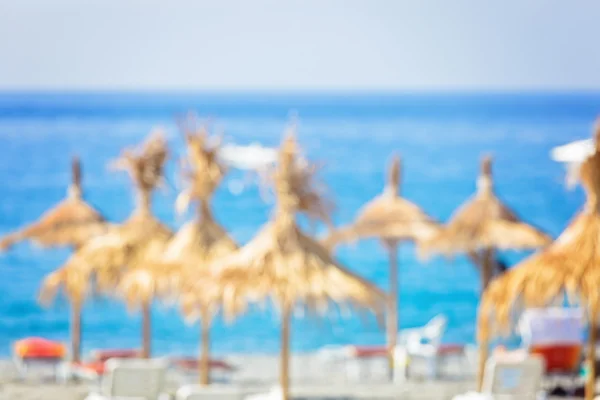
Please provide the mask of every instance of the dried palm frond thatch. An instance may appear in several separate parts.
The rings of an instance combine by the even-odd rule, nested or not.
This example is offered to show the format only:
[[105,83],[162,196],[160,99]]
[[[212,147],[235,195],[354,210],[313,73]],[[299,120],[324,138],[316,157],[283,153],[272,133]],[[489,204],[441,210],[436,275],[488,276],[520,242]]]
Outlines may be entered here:
[[389,364],[390,374],[393,374],[393,352],[395,347],[399,322],[398,317],[398,267],[397,258],[398,244],[403,241],[424,240],[433,236],[439,228],[438,224],[419,207],[401,196],[400,191],[401,170],[400,157],[394,156],[390,165],[388,173],[388,179],[383,193],[371,200],[360,210],[356,219],[352,224],[334,230],[323,242],[326,247],[331,248],[340,243],[354,241],[366,238],[380,238],[389,254],[389,288],[387,312],[387,341],[389,352]]
[[[218,300],[213,295],[215,287],[209,279],[209,268],[210,263],[236,250],[238,246],[219,223],[214,219],[210,206],[211,199],[226,171],[217,159],[218,145],[209,145],[209,136],[206,130],[185,132],[189,165],[189,169],[184,171],[189,187],[182,192],[177,203],[186,207],[191,201],[198,204],[196,219],[184,224],[167,245],[163,256],[154,262],[153,267],[162,272],[155,275],[161,285],[149,288],[147,292],[162,296],[180,298],[182,303],[182,311],[189,321],[198,317],[201,321],[202,352],[200,358],[200,376],[202,384],[209,384],[210,329]],[[147,281],[152,275],[143,278]]]
[[[123,279],[124,273],[146,268],[148,263],[161,257],[172,234],[171,230],[152,215],[151,208],[151,192],[163,182],[164,165],[168,155],[166,143],[160,131],[154,131],[141,147],[140,151],[125,150],[120,158],[111,164],[113,168],[126,170],[130,175],[136,190],[137,203],[130,217],[123,224],[112,227],[104,234],[93,238],[78,250],[66,263],[66,268],[82,268],[90,277],[94,275],[100,290],[113,293]],[[143,302],[142,307],[144,319],[144,332],[149,332],[150,302]],[[150,349],[149,336],[144,335],[143,354],[149,357]],[[144,275],[140,273],[134,276]]]
[[105,221],[100,213],[83,200],[81,181],[81,165],[79,159],[75,157],[72,161],[72,182],[68,190],[67,198],[46,212],[35,222],[15,232],[9,234],[0,240],[0,251],[5,250],[17,243],[25,240],[29,240],[43,247],[61,247],[65,246],[77,248],[92,237],[102,233],[105,229]]
[[493,251],[497,249],[504,250],[524,250],[542,247],[550,243],[551,239],[548,235],[532,226],[522,222],[514,211],[504,204],[495,194],[491,168],[492,161],[491,157],[487,156],[482,159],[480,175],[477,182],[477,191],[475,195],[461,206],[451,217],[449,222],[433,237],[419,242],[419,252],[423,257],[435,253],[439,253],[449,256],[460,253],[475,254],[473,258],[479,260],[481,265],[482,289],[486,287],[492,277]]
[[587,309],[590,333],[589,338],[588,361],[590,369],[586,386],[586,399],[592,399],[594,395],[595,373],[596,336],[600,306],[600,293],[597,286],[600,281],[600,129],[595,132],[595,150],[592,156],[582,163],[579,174],[586,193],[586,202],[583,211],[578,214],[560,236],[547,248],[532,256],[513,268],[510,272],[492,282],[483,295],[479,311],[478,336],[483,355],[480,364],[484,362],[490,336],[503,330],[507,330],[513,320],[512,316],[522,308],[545,306],[557,300],[567,299],[572,302],[577,301]]
[[213,264],[214,279],[219,290],[224,313],[227,318],[232,318],[243,312],[247,303],[271,300],[281,311],[282,323],[281,383],[284,399],[289,399],[289,348],[291,312],[295,304],[304,304],[313,312],[325,312],[331,303],[343,303],[380,312],[385,304],[385,295],[374,286],[347,270],[330,255],[329,251],[316,241],[301,232],[294,217],[299,208],[304,194],[310,192],[298,186],[299,182],[295,179],[296,167],[297,146],[293,136],[288,136],[282,144],[278,166],[274,176],[277,203],[274,219],[263,228],[254,239],[237,251]]
[[[30,240],[34,243],[46,247],[61,247],[66,246],[77,249],[92,238],[105,232],[108,226],[101,214],[94,208],[84,201],[81,181],[82,177],[80,160],[75,156],[72,161],[72,181],[69,187],[67,198],[41,216],[39,220],[15,232],[8,235],[0,241],[0,250],[4,250],[23,240]],[[81,309],[88,286],[88,282],[76,271],[70,273],[62,268],[50,274],[43,283],[41,301],[49,302],[54,292],[63,287],[70,302],[72,315],[71,322],[71,353],[74,361],[79,361],[81,350]]]

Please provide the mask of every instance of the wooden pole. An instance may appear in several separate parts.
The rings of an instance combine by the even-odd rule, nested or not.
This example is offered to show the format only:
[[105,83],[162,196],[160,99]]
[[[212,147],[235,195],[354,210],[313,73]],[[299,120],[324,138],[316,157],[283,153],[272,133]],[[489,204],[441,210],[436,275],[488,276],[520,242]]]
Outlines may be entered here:
[[151,354],[151,301],[149,300],[142,303],[142,335],[143,339],[142,356],[144,358],[150,358]]
[[390,380],[392,380],[394,375],[394,352],[396,347],[398,330],[398,312],[399,300],[398,296],[399,288],[398,259],[397,260],[398,245],[398,241],[385,241],[389,256],[389,294],[387,304],[387,316],[386,320],[387,336],[388,364],[388,369]]
[[479,338],[479,355],[477,375],[477,388],[478,392],[481,392],[483,388],[484,375],[485,371],[485,366],[489,355],[488,353],[489,345],[487,336]]
[[480,259],[482,263],[481,264],[481,286],[482,284],[481,294],[486,289],[492,278],[493,274],[493,265],[494,267],[493,253],[492,249],[485,249]]
[[598,321],[598,305],[593,305],[590,310],[589,333],[588,343],[587,368],[588,366],[585,389],[585,400],[593,400],[595,395],[596,367],[595,369],[596,356],[597,325]]
[[289,305],[284,305],[283,309],[282,320],[281,343],[281,370],[280,381],[282,393],[282,400],[290,400],[289,389],[289,367],[290,345],[290,337],[291,311]]
[[71,349],[72,361],[76,363],[81,362],[81,326],[82,302],[78,300],[74,300],[71,305],[71,344],[72,348]]
[[200,383],[203,385],[210,385],[210,328],[211,330],[210,320],[206,312],[202,314],[201,321],[201,342],[200,367]]

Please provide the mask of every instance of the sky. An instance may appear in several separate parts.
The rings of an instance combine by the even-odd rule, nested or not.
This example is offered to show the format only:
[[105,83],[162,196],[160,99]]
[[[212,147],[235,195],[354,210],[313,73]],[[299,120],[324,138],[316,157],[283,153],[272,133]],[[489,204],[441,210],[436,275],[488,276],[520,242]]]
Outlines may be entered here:
[[393,91],[446,90],[550,90],[600,90],[600,51],[598,25],[600,18],[600,2],[593,0],[413,0],[169,0],[0,0],[0,90],[164,90],[325,90]]

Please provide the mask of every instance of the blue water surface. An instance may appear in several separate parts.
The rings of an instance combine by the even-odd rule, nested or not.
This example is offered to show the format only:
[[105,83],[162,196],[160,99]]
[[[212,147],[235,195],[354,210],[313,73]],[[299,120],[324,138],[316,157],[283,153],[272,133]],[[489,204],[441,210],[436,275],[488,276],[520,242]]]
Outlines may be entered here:
[[[592,123],[600,109],[600,94],[407,94],[331,95],[317,94],[279,95],[257,94],[115,93],[0,93],[0,233],[8,232],[35,218],[63,197],[69,180],[69,159],[77,153],[83,160],[86,197],[111,220],[123,221],[132,209],[131,192],[127,175],[107,171],[106,163],[124,147],[140,142],[154,125],[165,126],[174,160],[183,153],[183,143],[174,123],[176,116],[191,109],[213,120],[225,133],[228,140],[245,145],[255,141],[277,146],[291,111],[300,117],[299,141],[311,159],[325,161],[323,175],[337,204],[336,223],[348,223],[362,204],[380,192],[384,183],[386,165],[393,151],[403,157],[402,194],[443,222],[473,192],[481,153],[490,152],[495,156],[494,172],[498,194],[528,221],[557,236],[583,202],[582,190],[566,191],[562,166],[548,159],[551,147],[589,136]],[[445,313],[450,320],[445,342],[472,342],[480,284],[476,269],[461,256],[451,262],[438,258],[424,264],[417,260],[411,244],[401,247],[400,322],[402,328],[421,325],[438,313]],[[62,264],[69,250],[40,250],[25,243],[0,256],[0,354],[8,353],[13,340],[32,335],[68,340],[69,309],[64,300],[45,310],[36,303],[36,294],[43,276]],[[84,349],[140,346],[140,315],[130,314],[118,300],[102,299],[87,303],[83,321]],[[294,321],[293,349],[304,352],[331,343],[383,344],[385,335],[372,317],[332,318],[323,321],[299,318]],[[218,319],[213,334],[215,352],[275,352],[279,344],[279,327],[276,313],[256,309],[229,325]],[[271,205],[264,202],[255,187],[236,195],[229,192],[226,181],[213,202],[216,216],[239,243],[246,243],[268,218]],[[159,353],[193,353],[199,346],[198,326],[185,324],[176,310],[157,303],[154,309],[154,349]],[[387,255],[374,239],[338,249],[338,256],[351,269],[387,289]],[[173,205],[176,189],[156,195],[154,210],[160,218],[175,229],[185,221],[175,216]],[[176,162],[169,165],[169,180],[174,187],[177,182]],[[507,253],[503,256],[513,264],[528,253]],[[235,171],[228,180],[242,178]]]

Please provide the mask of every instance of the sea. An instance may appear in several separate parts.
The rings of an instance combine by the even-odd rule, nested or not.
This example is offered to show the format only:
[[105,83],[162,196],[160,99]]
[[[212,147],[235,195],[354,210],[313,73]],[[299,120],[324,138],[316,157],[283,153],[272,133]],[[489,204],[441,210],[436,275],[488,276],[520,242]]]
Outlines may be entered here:
[[[83,161],[85,198],[113,222],[124,221],[132,210],[132,190],[127,174],[110,171],[106,164],[125,148],[140,143],[155,126],[164,127],[172,155],[167,170],[168,188],[155,194],[153,208],[157,216],[175,230],[192,216],[177,216],[173,204],[181,184],[178,161],[185,149],[176,119],[191,110],[211,123],[217,133],[222,131],[225,143],[277,146],[291,117],[298,119],[298,139],[308,159],[324,164],[321,176],[336,207],[333,217],[336,224],[351,223],[359,207],[382,191],[388,163],[394,153],[403,159],[401,193],[439,221],[446,222],[454,210],[474,192],[480,157],[487,152],[494,157],[493,171],[498,195],[525,220],[557,237],[584,202],[582,188],[568,189],[564,183],[565,167],[549,159],[552,147],[590,137],[592,125],[600,110],[600,94],[588,93],[404,93],[111,93],[64,93],[0,92],[0,233],[8,233],[32,221],[64,197],[70,180],[70,159],[77,154]],[[465,258],[419,260],[411,243],[400,246],[400,328],[420,326],[439,313],[448,316],[448,328],[443,340],[448,343],[471,343],[475,341],[475,321],[480,290],[479,271]],[[70,249],[40,249],[26,242],[0,255],[0,355],[9,355],[13,341],[32,335],[67,341],[69,337],[69,305],[61,297],[49,308],[37,303],[37,293],[44,276],[60,266],[69,257]],[[300,352],[334,344],[379,345],[385,342],[385,333],[374,317],[357,314],[334,313],[322,318],[298,314],[293,321],[292,349]],[[272,198],[264,197],[244,172],[232,170],[214,198],[214,215],[240,244],[247,243],[271,215]],[[90,298],[83,314],[83,351],[100,348],[130,348],[141,346],[141,314],[127,310],[119,298]],[[279,318],[275,309],[255,307],[233,322],[217,317],[212,330],[213,349],[216,354],[278,352],[280,332]],[[186,323],[175,306],[156,302],[153,309],[153,347],[156,354],[196,354],[200,342],[198,325]],[[335,254],[344,265],[387,291],[388,284],[387,254],[375,238],[340,247]],[[530,254],[526,252],[507,252],[500,255],[511,267]],[[324,227],[306,227],[316,235],[324,234]],[[248,182],[240,192],[240,181]]]

